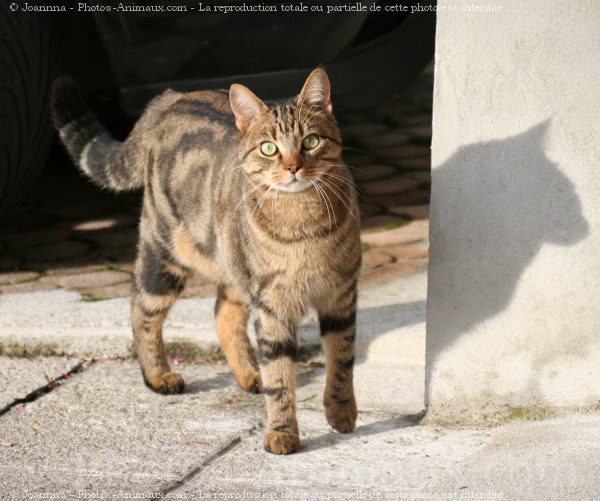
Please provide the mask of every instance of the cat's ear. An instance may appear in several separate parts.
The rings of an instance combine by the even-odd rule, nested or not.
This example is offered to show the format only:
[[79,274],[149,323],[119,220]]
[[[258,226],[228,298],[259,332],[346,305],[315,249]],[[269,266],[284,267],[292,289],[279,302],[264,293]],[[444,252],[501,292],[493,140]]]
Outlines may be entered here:
[[253,120],[257,118],[267,107],[255,94],[246,87],[240,84],[232,84],[229,92],[230,104],[236,119],[236,127],[243,133],[245,133]]
[[330,84],[329,79],[325,71],[321,68],[317,68],[310,73],[298,97],[298,103],[310,106],[316,106],[325,113],[330,114],[332,111],[332,107],[330,95]]

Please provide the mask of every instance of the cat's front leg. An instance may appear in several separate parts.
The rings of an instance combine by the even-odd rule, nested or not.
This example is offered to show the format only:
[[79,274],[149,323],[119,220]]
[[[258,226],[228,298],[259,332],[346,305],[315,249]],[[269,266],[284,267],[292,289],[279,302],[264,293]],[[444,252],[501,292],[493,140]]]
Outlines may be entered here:
[[357,417],[357,409],[353,385],[353,374],[356,328],[356,303],[357,297],[356,280],[340,289],[342,291],[336,299],[325,308],[321,305],[318,309],[321,337],[326,357],[326,385],[324,393],[324,404],[327,421],[336,430],[342,434],[354,431]]
[[295,379],[296,375],[296,362],[298,350],[297,339],[297,322],[288,319],[275,308],[256,298],[252,302],[256,316],[255,327],[259,351],[259,359],[263,382],[263,390],[266,400],[267,422],[267,428],[264,440],[264,446],[266,450],[275,454],[289,454],[299,450],[300,444],[296,414]]

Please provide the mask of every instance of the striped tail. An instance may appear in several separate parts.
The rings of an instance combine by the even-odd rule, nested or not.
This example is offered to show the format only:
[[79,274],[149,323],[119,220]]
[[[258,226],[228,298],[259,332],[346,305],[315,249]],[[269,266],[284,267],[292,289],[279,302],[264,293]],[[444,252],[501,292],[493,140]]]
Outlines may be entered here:
[[144,180],[143,163],[136,160],[136,151],[131,151],[134,144],[129,140],[124,143],[115,140],[106,129],[102,126],[86,104],[75,80],[70,77],[62,77],[54,82],[51,106],[53,120],[61,140],[74,162],[85,174],[102,187],[118,191],[135,189],[143,186]]

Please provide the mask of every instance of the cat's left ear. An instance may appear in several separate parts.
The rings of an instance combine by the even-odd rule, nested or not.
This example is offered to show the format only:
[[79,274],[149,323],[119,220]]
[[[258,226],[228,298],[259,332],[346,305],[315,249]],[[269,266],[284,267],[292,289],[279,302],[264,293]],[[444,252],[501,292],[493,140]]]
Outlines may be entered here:
[[267,109],[267,106],[251,91],[246,87],[240,84],[232,84],[229,92],[230,104],[236,119],[236,125],[240,132],[245,133],[252,122],[263,112]]
[[332,113],[332,107],[330,95],[330,84],[329,79],[325,71],[321,68],[317,68],[310,73],[298,97],[297,102],[308,106],[316,106],[325,113],[330,114]]

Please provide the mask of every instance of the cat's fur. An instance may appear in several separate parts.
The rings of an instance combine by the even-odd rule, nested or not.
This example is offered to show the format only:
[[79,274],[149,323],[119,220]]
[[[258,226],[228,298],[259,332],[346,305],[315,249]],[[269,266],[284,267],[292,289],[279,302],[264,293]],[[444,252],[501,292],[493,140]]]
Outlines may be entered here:
[[[358,210],[350,174],[341,159],[341,137],[331,109],[329,81],[323,69],[314,70],[297,98],[266,105],[244,86],[233,84],[230,91],[166,92],[152,101],[124,143],[114,140],[88,110],[72,78],[60,79],[55,85],[52,103],[54,122],[69,153],[82,170],[101,186],[121,190],[145,187],[132,302],[132,319],[135,346],[146,383],[155,391],[178,394],[184,387],[183,378],[169,368],[162,336],[164,318],[191,274],[199,273],[219,284],[215,310],[217,333],[236,380],[244,390],[265,393],[268,419],[264,445],[269,452],[286,454],[296,451],[300,445],[296,418],[295,379],[298,328],[309,307],[317,309],[326,357],[327,372],[324,402],[328,422],[341,433],[354,430],[357,412],[353,389],[353,367],[358,273],[361,261]],[[249,311],[254,311],[260,368],[246,332]],[[275,143],[280,151],[270,158],[260,151],[264,140]],[[316,134],[320,142],[313,150],[304,150],[301,143],[309,134]]]

